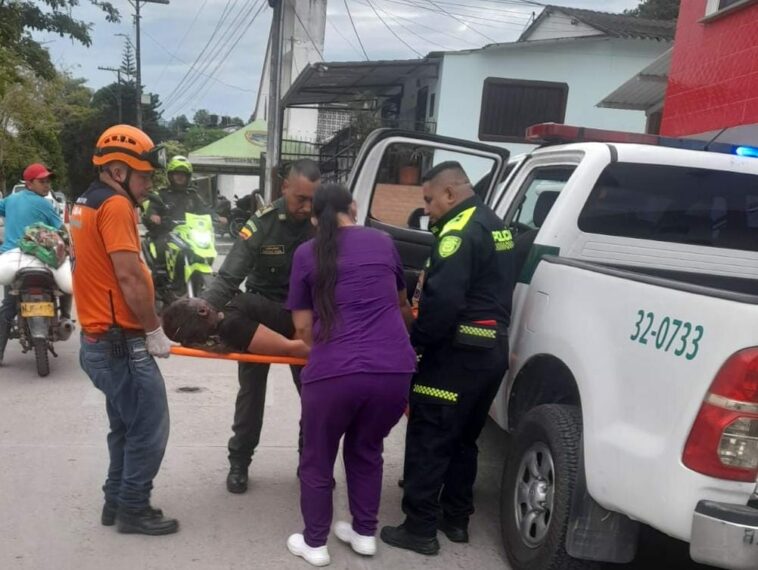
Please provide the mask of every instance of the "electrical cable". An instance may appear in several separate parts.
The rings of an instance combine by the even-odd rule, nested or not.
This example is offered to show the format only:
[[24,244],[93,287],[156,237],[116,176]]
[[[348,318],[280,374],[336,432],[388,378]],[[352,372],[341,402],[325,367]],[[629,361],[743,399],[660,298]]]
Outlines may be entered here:
[[208,40],[188,70],[173,90],[169,94],[164,101],[167,101],[173,97],[181,88],[209,47],[228,16],[228,13],[232,0],[227,0],[226,4],[212,33]]
[[310,42],[321,58],[322,61],[325,60],[322,50],[317,46],[310,33],[308,29],[303,22],[298,13],[295,4],[295,0],[292,0],[291,5],[295,16],[305,32]]
[[360,51],[342,32],[336,24],[327,16],[327,21],[343,40],[357,53],[361,55]]
[[356,26],[353,20],[352,15],[349,8],[347,0],[343,0],[349,18],[353,29],[357,39],[360,45],[367,62],[370,59],[363,44],[358,33]]
[[[234,32],[236,34],[236,38],[223,57],[220,59],[210,75],[195,93],[198,94],[202,92],[205,87],[218,71],[228,60],[229,56],[234,50],[263,10],[267,4],[265,0],[261,0],[258,9],[245,26],[244,19],[240,21],[241,23]],[[179,111],[195,100],[202,100],[199,98],[190,96],[178,109]],[[255,10],[256,4],[252,3],[251,8],[244,17],[246,19]],[[239,33],[237,33],[243,24],[245,28]],[[205,98],[205,92],[201,97]]]
[[366,0],[368,4],[384,26],[402,43],[412,51],[419,57],[424,58],[423,54],[415,49],[398,35],[385,21],[374,6],[370,0]]
[[[180,50],[184,43],[184,42],[196,23],[199,16],[207,4],[208,0],[203,0],[203,2],[196,12],[194,18],[177,45],[176,52]],[[157,88],[162,82],[165,77],[165,72],[168,67],[169,63],[168,61],[159,74],[158,81],[155,87]],[[175,54],[167,51],[174,59],[181,61]]]
[[498,43],[495,39],[487,35],[473,27],[461,19],[451,14],[442,8],[432,0],[425,0],[430,4],[436,7],[445,14],[452,18],[486,39],[494,43]]

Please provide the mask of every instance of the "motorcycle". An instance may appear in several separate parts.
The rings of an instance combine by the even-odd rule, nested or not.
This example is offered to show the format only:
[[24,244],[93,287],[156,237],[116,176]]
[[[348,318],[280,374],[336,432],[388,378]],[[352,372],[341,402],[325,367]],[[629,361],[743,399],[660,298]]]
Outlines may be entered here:
[[169,304],[181,297],[197,297],[208,285],[213,275],[212,266],[216,256],[215,237],[211,215],[186,213],[184,220],[170,221],[171,229],[167,237],[164,260],[159,260],[159,251],[154,234],[149,234],[142,244],[143,255],[152,273],[156,292],[156,301],[164,306]]
[[50,371],[48,352],[57,358],[54,343],[67,340],[74,331],[74,323],[68,319],[60,318],[60,300],[64,288],[71,292],[71,269],[68,260],[58,269],[53,270],[32,256],[18,252],[18,267],[10,284],[10,294],[18,297],[18,310],[16,318],[12,324],[9,339],[19,339],[24,353],[34,351],[38,375],[44,378]]
[[253,195],[244,196],[240,199],[235,193],[234,197],[235,201],[235,207],[231,209],[228,217],[229,221],[229,232],[232,238],[236,238],[238,236],[244,225],[253,213],[252,206]]
[[[230,201],[220,193],[217,196],[216,205],[214,209],[215,214],[214,221],[214,228],[217,236],[223,238],[225,234],[229,231],[229,220],[231,220],[231,216],[232,206]],[[230,237],[234,238],[236,236],[232,235]]]

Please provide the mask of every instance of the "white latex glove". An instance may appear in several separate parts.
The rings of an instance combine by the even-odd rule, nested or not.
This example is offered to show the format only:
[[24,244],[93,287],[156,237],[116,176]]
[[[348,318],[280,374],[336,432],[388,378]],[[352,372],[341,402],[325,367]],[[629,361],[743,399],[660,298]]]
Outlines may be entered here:
[[146,346],[148,353],[155,357],[164,358],[169,358],[172,343],[160,326],[156,329],[146,333]]

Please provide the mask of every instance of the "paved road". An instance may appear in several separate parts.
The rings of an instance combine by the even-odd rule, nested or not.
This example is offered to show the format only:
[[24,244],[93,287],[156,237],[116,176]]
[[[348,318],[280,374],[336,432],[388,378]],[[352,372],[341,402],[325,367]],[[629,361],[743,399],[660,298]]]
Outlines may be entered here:
[[[41,379],[36,376],[32,354],[22,355],[16,341],[8,348],[6,366],[0,368],[0,514],[0,569],[108,570],[161,569],[303,569],[309,566],[288,554],[283,543],[289,534],[301,530],[298,484],[295,477],[298,400],[286,367],[272,367],[262,442],[251,468],[251,488],[246,495],[233,496],[225,491],[226,447],[236,390],[236,371],[233,363],[173,357],[161,364],[168,388],[172,425],[168,451],[154,490],[154,503],[182,522],[179,534],[162,538],[124,535],[99,525],[102,480],[107,466],[104,399],[78,367],[78,337],[59,345],[59,358],[51,360],[51,376]],[[491,423],[482,435],[480,473],[476,489],[477,514],[472,522],[470,545],[455,545],[441,537],[442,551],[438,557],[428,558],[382,546],[374,559],[360,558],[333,538],[330,545],[334,569],[368,569],[475,568],[483,570],[507,568],[499,537],[498,490],[506,436]],[[400,490],[395,483],[401,472],[405,420],[394,429],[386,444],[384,493],[380,517],[383,524],[400,522]],[[655,540],[638,568],[649,568],[654,561],[668,568],[688,567],[685,548],[677,542]],[[343,464],[336,467],[335,515],[340,519],[348,514]]]

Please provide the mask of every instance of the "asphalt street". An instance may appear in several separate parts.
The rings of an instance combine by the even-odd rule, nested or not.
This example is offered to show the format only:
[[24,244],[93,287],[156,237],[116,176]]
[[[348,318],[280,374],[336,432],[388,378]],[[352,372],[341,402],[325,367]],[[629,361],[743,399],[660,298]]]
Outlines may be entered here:
[[[163,467],[155,482],[153,503],[181,521],[179,534],[161,537],[122,535],[98,522],[103,499],[100,490],[107,467],[106,433],[107,429],[104,399],[81,370],[78,361],[79,337],[75,336],[56,346],[60,357],[51,360],[51,376],[38,378],[32,353],[22,355],[18,341],[12,341],[7,350],[5,366],[0,367],[0,548],[0,569],[89,570],[309,568],[306,563],[289,555],[284,542],[290,533],[301,531],[296,447],[299,401],[286,366],[273,366],[270,376],[262,441],[251,467],[250,489],[243,495],[229,495],[224,484],[227,470],[226,443],[229,436],[237,384],[235,363],[174,356],[160,363],[166,381],[171,415],[171,434]],[[499,483],[508,437],[491,422],[480,439],[480,470],[475,492],[477,512],[472,520],[470,545],[453,544],[440,535],[441,554],[428,558],[381,544],[374,558],[359,557],[333,537],[329,541],[332,569],[508,569],[499,534]],[[403,418],[386,441],[384,484],[380,524],[401,523],[401,491],[396,484],[402,469],[405,422]],[[634,567],[688,568],[686,545],[654,536]],[[343,463],[336,465],[335,520],[346,519],[348,512]]]

